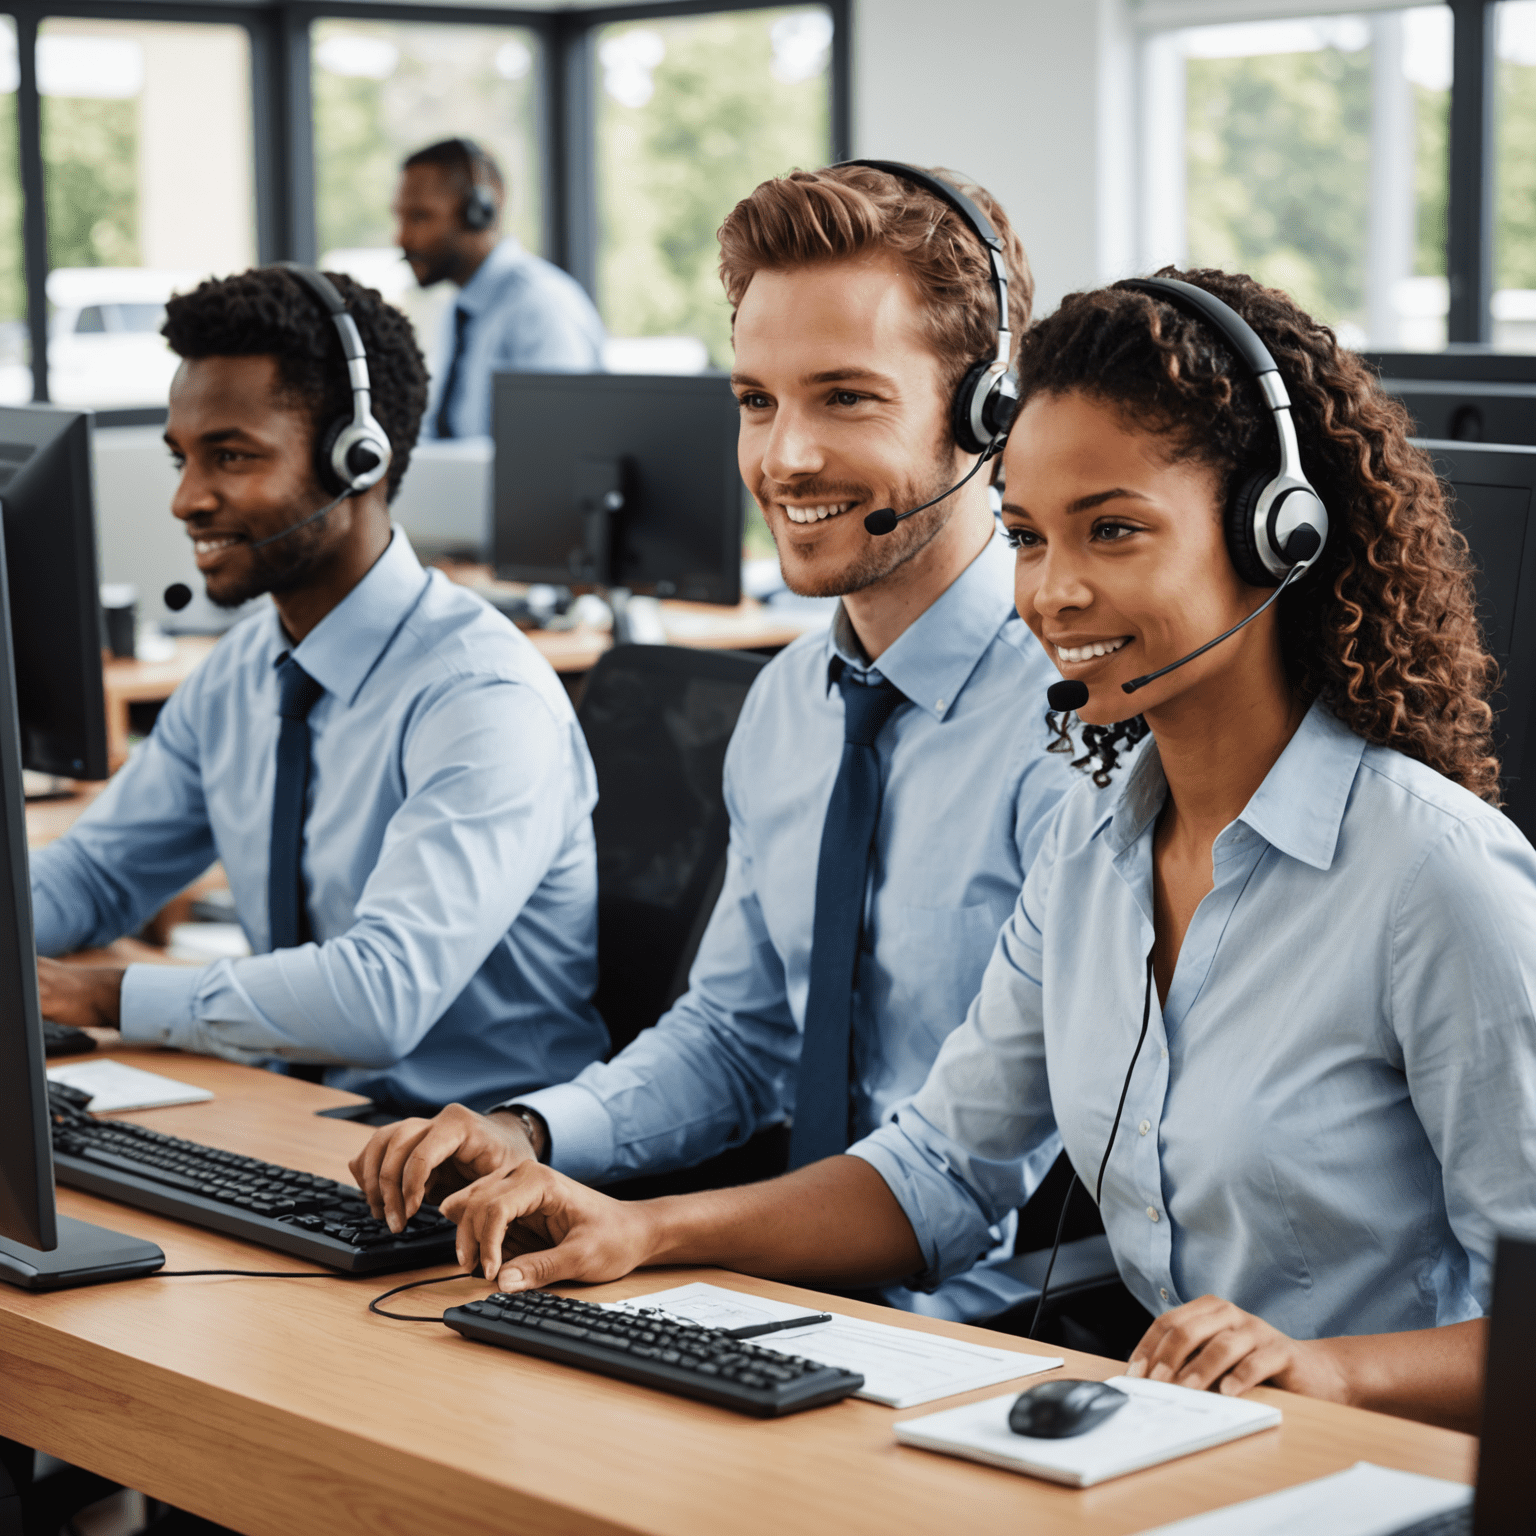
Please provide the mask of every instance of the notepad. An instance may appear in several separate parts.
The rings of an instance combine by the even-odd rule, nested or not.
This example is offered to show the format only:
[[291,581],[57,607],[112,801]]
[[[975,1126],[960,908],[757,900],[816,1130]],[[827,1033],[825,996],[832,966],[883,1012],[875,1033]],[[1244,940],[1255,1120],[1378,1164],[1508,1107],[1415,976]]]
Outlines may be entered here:
[[1009,1428],[1008,1415],[1015,1393],[895,1424],[895,1436],[903,1444],[973,1460],[1076,1487],[1086,1487],[1275,1426],[1281,1422],[1281,1412],[1268,1404],[1139,1379],[1116,1377],[1109,1383],[1129,1395],[1131,1402],[1084,1434],[1057,1440],[1020,1436]]
[[[929,1332],[884,1324],[834,1312],[833,1321],[751,1339],[754,1345],[791,1355],[801,1356],[864,1375],[866,1385],[855,1396],[894,1408],[904,1408],[1057,1368],[1064,1364],[1062,1358],[962,1341]],[[805,1315],[807,1307],[698,1282],[605,1305],[631,1310],[654,1308],[675,1319],[715,1328],[735,1328]]]
[[85,1061],[73,1061],[47,1069],[47,1078],[93,1095],[88,1109],[94,1113],[153,1108],[204,1101],[215,1097],[211,1091],[190,1085],[104,1057]]
[[1467,1485],[1361,1462],[1341,1473],[1148,1530],[1141,1536],[1290,1536],[1300,1530],[1311,1536],[1388,1536],[1409,1524],[1471,1504],[1473,1492]]

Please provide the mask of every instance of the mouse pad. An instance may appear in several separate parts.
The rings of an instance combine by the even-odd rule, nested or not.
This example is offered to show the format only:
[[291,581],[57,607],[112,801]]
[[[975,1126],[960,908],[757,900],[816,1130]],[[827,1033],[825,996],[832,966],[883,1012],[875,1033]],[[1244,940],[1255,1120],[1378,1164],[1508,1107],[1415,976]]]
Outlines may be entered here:
[[895,1436],[903,1444],[978,1461],[1072,1486],[1085,1487],[1281,1424],[1281,1412],[1270,1404],[1121,1376],[1109,1381],[1132,1400],[1096,1427],[1078,1436],[1061,1439],[1038,1439],[1017,1435],[1008,1426],[1008,1412],[1018,1393],[1010,1393],[965,1406],[896,1423]]

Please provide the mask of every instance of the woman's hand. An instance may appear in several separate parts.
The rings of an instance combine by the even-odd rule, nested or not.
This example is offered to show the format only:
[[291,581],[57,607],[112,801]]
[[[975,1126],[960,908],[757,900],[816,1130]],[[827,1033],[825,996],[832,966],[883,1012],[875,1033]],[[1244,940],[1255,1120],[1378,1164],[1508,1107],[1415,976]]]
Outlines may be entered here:
[[1227,1395],[1240,1395],[1264,1383],[1313,1397],[1339,1402],[1350,1401],[1346,1380],[1328,1340],[1303,1341],[1290,1338],[1261,1319],[1216,1296],[1206,1295],[1157,1317],[1133,1352],[1125,1374],[1202,1390],[1213,1388]]
[[651,1260],[656,1242],[647,1203],[614,1200],[531,1160],[481,1178],[441,1202],[442,1213],[457,1224],[456,1250],[459,1262],[467,1269],[480,1262],[485,1278],[509,1293],[572,1281],[595,1283],[617,1279]]

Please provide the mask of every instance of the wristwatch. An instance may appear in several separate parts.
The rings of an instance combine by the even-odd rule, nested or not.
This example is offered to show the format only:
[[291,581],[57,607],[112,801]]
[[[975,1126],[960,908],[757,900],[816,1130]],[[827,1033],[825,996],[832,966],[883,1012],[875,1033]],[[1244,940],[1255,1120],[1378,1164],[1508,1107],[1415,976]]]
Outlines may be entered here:
[[515,1103],[505,1103],[493,1106],[486,1114],[505,1113],[516,1117],[522,1124],[531,1146],[535,1149],[536,1158],[543,1164],[548,1164],[551,1139],[546,1121],[534,1111],[523,1105]]

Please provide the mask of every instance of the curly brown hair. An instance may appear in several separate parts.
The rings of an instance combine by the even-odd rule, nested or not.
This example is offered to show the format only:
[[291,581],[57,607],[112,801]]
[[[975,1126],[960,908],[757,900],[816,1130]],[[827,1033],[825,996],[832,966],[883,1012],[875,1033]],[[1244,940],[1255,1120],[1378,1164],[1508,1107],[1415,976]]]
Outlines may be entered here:
[[[1304,468],[1330,514],[1330,534],[1319,563],[1279,599],[1281,649],[1289,678],[1307,698],[1319,698],[1358,736],[1421,761],[1492,804],[1499,801],[1499,764],[1492,750],[1493,712],[1487,700],[1499,680],[1478,619],[1468,544],[1453,522],[1447,493],[1427,453],[1409,441],[1410,420],[1402,404],[1382,390],[1372,369],[1284,294],[1238,274],[1169,268],[1157,274],[1202,286],[1242,315],[1272,351],[1290,396]],[[1121,408],[1129,422],[1167,437],[1170,461],[1198,461],[1217,470],[1225,498],[1250,476],[1279,462],[1272,417],[1251,374],[1212,326],[1161,300],[1118,285],[1068,296],[1057,311],[1025,334],[1019,360],[1020,396],[1081,392]],[[1138,717],[1107,727],[1085,727],[1080,767],[1096,761],[1095,782],[1105,786],[1121,751],[1147,734]],[[1058,734],[1054,750],[1073,750],[1067,715],[1049,717]]]

